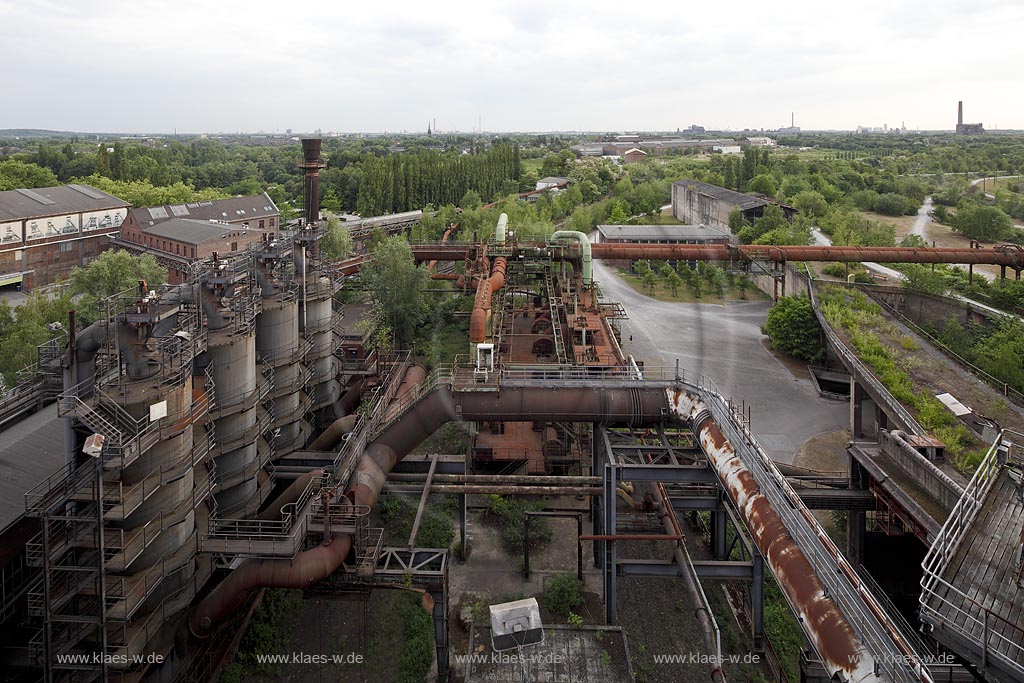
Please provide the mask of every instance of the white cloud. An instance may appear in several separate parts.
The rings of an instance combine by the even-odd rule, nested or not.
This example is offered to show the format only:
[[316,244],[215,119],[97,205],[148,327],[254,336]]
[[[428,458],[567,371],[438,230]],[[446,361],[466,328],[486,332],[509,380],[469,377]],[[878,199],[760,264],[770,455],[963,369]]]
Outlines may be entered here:
[[645,0],[631,3],[564,2],[329,2],[90,0],[76,3],[0,0],[0,82],[5,84],[0,126],[107,131],[407,130],[422,130],[433,117],[443,129],[472,129],[481,117],[488,130],[617,129],[674,129],[694,122],[717,127],[772,127],[787,123],[792,110],[806,129],[906,123],[909,127],[952,128],[957,99],[964,99],[967,120],[1024,128],[1016,33],[1024,18],[1024,5],[1013,1],[981,0],[967,5],[949,0],[902,3],[880,2],[687,3]]

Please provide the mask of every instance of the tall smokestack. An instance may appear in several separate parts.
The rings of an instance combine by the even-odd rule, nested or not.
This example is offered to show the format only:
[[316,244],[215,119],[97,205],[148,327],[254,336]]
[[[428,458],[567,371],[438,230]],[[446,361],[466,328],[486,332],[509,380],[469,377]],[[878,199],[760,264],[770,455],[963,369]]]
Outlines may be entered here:
[[962,101],[958,101],[958,118],[957,125],[962,127],[963,123],[963,105]]
[[305,171],[304,183],[305,225],[313,225],[318,222],[320,205],[319,192],[319,170],[327,165],[320,162],[320,155],[322,142],[321,138],[305,138],[301,140],[303,152],[303,160],[298,166]]

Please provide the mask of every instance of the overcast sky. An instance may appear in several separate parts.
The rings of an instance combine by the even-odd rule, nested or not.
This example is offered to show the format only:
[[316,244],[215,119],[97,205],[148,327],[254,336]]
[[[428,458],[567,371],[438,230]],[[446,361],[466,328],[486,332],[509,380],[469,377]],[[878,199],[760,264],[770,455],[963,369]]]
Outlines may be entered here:
[[360,131],[422,131],[435,117],[439,129],[503,131],[582,130],[674,130],[694,123],[711,128],[774,128],[789,123],[791,110],[803,129],[852,129],[859,125],[952,130],[958,98],[965,100],[965,122],[983,122],[987,128],[1024,128],[1024,62],[1020,48],[1024,27],[1024,3],[1019,0],[931,0],[752,2],[523,0],[459,2],[206,0],[0,0],[0,127],[109,132]]

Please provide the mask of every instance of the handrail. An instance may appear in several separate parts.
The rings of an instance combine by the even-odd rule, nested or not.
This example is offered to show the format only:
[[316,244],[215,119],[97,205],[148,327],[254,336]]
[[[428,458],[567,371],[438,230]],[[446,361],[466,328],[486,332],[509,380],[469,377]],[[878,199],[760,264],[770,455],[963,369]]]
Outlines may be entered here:
[[756,439],[746,423],[736,413],[734,407],[708,377],[699,377],[696,386],[712,415],[733,446],[734,451],[757,481],[761,492],[769,501],[790,534],[803,552],[830,595],[870,652],[874,653],[876,664],[894,681],[932,681],[914,649],[902,635],[897,625],[890,619],[845,557],[838,549]]
[[[985,657],[1004,657],[997,652],[990,651],[989,641],[1005,642],[1007,650],[1019,653],[1015,656],[1006,655],[1007,664],[1024,674],[1024,665],[1019,663],[1024,657],[1024,630],[967,595],[944,579],[943,575],[957,554],[963,542],[971,533],[971,527],[982,509],[1002,469],[1000,454],[1004,448],[1020,447],[1024,442],[1024,433],[1003,429],[998,435],[972,477],[963,494],[947,518],[922,562],[920,610],[938,620],[945,620],[932,602],[945,604],[959,616],[963,617],[963,629],[979,627],[989,636],[980,643]],[[992,620],[1009,625],[1017,635],[1012,639],[988,628]],[[1013,443],[1007,439],[1011,435],[1020,438]]]
[[804,274],[794,269],[793,274],[799,279],[804,281],[813,310],[821,328],[827,339],[849,367],[855,370],[888,405],[886,407],[894,411],[905,424],[910,431],[917,435],[925,436],[929,433],[918,421],[891,393],[873,373],[846,344],[833,328],[821,309],[817,298],[813,281]]

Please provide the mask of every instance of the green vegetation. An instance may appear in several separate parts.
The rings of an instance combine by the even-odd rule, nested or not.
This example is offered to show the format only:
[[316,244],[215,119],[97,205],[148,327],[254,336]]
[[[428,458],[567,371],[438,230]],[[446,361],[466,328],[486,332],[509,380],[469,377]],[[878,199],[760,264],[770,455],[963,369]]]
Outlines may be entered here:
[[79,311],[81,324],[87,324],[98,317],[97,305],[100,300],[129,290],[129,295],[134,296],[138,295],[139,281],[146,281],[148,290],[154,290],[167,279],[167,270],[160,265],[151,254],[135,255],[123,249],[106,250],[95,258],[84,268],[74,267],[70,274],[68,294],[75,298],[75,304]]
[[[922,425],[946,445],[946,453],[958,468],[965,472],[972,472],[984,454],[979,449],[980,443],[966,427],[957,421],[953,414],[927,391],[913,381],[908,372],[911,362],[894,348],[904,339],[894,325],[883,317],[880,306],[872,302],[862,292],[834,286],[823,288],[820,293],[821,309],[831,325],[845,333],[860,358],[898,401],[914,411]],[[885,340],[899,340],[887,344]]]
[[70,285],[51,298],[40,292],[35,292],[22,304],[13,308],[4,300],[0,300],[0,373],[6,386],[15,386],[17,372],[36,362],[36,346],[64,333],[61,328],[51,330],[48,326],[52,323],[60,323],[66,328],[69,310],[77,309],[77,321],[80,326],[88,325],[98,317],[97,301],[129,289],[137,293],[138,280],[145,280],[149,289],[155,289],[166,277],[166,272],[151,255],[135,256],[123,250],[109,250],[92,260],[86,268],[74,268],[71,273]]
[[[493,520],[499,527],[502,543],[510,553],[518,554],[523,552],[523,531],[526,511],[542,511],[544,507],[543,501],[528,502],[518,497],[507,497],[491,494],[488,500],[487,516]],[[550,541],[553,536],[551,529],[543,519],[533,517],[530,521],[530,540],[531,548],[540,546]]]
[[332,216],[328,218],[320,244],[322,256],[326,259],[337,259],[347,257],[352,250],[353,242],[350,231],[337,217]]
[[[416,547],[437,548],[449,548],[455,535],[455,519],[457,515],[457,498],[453,495],[446,496],[431,496],[423,515],[417,535]],[[382,495],[376,508],[383,524],[393,544],[404,545],[410,534],[419,502],[418,496],[389,495]]]
[[584,604],[584,599],[582,595],[583,583],[573,573],[559,573],[549,578],[545,585],[543,600],[545,607],[569,619],[574,615],[573,610]]
[[778,656],[781,665],[789,681],[799,681],[798,670],[799,655],[803,645],[804,638],[801,628],[792,614],[787,601],[773,576],[767,572],[764,578],[764,626],[766,635]]
[[283,653],[289,651],[292,644],[289,636],[290,622],[294,621],[302,611],[302,591],[291,589],[267,589],[259,605],[254,612],[234,659],[223,668],[220,683],[238,683],[262,676],[275,676],[281,673],[280,665],[258,662],[255,656],[270,653]]
[[418,327],[426,312],[426,307],[421,290],[427,287],[429,276],[425,265],[416,265],[408,242],[400,236],[390,236],[379,242],[372,252],[373,258],[360,272],[360,279],[368,291],[373,307],[371,316],[375,346],[388,349],[408,349]]
[[992,206],[969,200],[965,198],[958,203],[956,213],[951,220],[953,229],[973,239],[988,241],[1004,240],[1015,235],[1016,231],[1010,217],[1001,209],[997,206]]
[[764,331],[771,339],[772,348],[793,357],[809,362],[817,362],[823,357],[825,350],[821,340],[821,330],[810,301],[805,295],[781,297],[769,311],[765,321]]
[[697,302],[722,303],[729,299],[746,299],[748,291],[756,290],[745,276],[707,262],[698,262],[696,268],[691,268],[684,262],[679,262],[676,268],[666,261],[638,261],[633,264],[633,274],[619,270],[620,276],[634,288],[658,300],[693,303]]
[[424,609],[420,593],[415,590],[374,590],[372,617],[366,619],[366,670],[371,671],[387,672],[388,680],[394,680],[400,683],[425,683],[434,655],[433,624],[431,614]]

